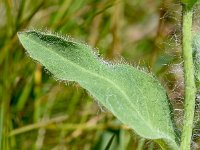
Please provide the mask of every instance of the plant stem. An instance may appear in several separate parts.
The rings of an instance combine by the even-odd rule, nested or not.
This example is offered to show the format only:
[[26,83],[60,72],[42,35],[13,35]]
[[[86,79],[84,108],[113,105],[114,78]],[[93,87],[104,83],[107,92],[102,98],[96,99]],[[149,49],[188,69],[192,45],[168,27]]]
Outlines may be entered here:
[[184,4],[183,8],[182,25],[182,49],[184,64],[184,85],[185,85],[184,89],[185,93],[184,100],[184,123],[182,132],[181,143],[181,150],[189,150],[190,148],[191,138],[192,134],[193,122],[195,106],[195,101],[196,91],[194,75],[194,69],[192,53],[192,21],[193,11],[192,9],[188,9]]

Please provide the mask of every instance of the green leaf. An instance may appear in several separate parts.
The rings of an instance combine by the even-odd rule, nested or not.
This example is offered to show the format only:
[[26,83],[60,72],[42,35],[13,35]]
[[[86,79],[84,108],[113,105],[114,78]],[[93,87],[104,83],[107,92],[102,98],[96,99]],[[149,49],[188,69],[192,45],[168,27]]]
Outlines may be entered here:
[[92,48],[87,45],[80,43],[51,34],[47,34],[35,31],[29,31],[25,32],[17,33],[22,44],[32,58],[36,60],[46,67],[54,76],[56,78],[65,81],[74,81],[79,83],[84,88],[88,90],[91,95],[110,111],[123,123],[127,125],[135,131],[139,135],[148,139],[153,139],[162,145],[161,143],[165,143],[172,149],[179,149],[174,139],[176,138],[170,114],[169,102],[165,91],[158,81],[151,75],[125,64],[116,64],[114,65],[106,62],[96,56],[92,50]]
[[187,8],[191,9],[198,0],[181,0],[181,1]]
[[194,62],[195,72],[196,85],[198,90],[200,89],[200,32],[197,32],[193,38],[193,58]]

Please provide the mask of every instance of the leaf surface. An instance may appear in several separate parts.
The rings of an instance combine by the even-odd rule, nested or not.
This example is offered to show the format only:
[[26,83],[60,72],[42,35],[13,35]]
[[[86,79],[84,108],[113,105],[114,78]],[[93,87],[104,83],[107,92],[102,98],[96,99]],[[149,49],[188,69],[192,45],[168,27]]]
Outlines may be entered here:
[[170,115],[170,111],[168,99],[165,91],[158,81],[151,75],[125,64],[110,64],[97,57],[93,52],[91,47],[81,43],[75,42],[69,39],[65,39],[61,37],[36,31],[29,31],[25,32],[17,33],[22,44],[32,58],[40,63],[53,74],[55,78],[66,81],[74,81],[79,83],[84,88],[88,90],[91,95],[110,111],[123,123],[127,125],[135,131],[139,135],[148,139],[152,139],[160,141],[160,139],[164,140],[168,144],[171,149],[179,149],[175,141],[175,135],[173,126]]
[[197,32],[193,38],[193,47],[192,45],[193,49],[193,57],[195,70],[195,74],[196,84],[198,91],[200,90],[200,32]]
[[181,0],[181,2],[185,5],[190,9],[191,9],[198,0]]

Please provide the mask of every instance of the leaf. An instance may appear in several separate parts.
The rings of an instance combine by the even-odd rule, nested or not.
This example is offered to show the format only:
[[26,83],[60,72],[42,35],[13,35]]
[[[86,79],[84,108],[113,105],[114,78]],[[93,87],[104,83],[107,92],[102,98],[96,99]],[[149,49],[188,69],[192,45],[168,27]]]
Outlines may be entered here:
[[198,90],[200,89],[200,32],[197,32],[193,38],[193,58],[194,62],[195,72],[196,85]]
[[170,115],[170,111],[168,99],[165,91],[158,81],[153,77],[151,75],[125,64],[117,64],[113,65],[106,62],[97,57],[92,51],[92,48],[84,44],[50,34],[34,31],[29,31],[25,32],[17,33],[22,44],[32,58],[38,61],[48,69],[53,74],[55,78],[65,81],[65,80],[78,82],[82,87],[88,90],[90,94],[109,110],[123,123],[127,125],[135,131],[139,135],[148,139],[153,139],[162,145],[161,143],[165,143],[172,149],[178,149],[177,143],[175,141],[176,136],[175,135],[172,121]]
[[198,0],[181,0],[182,3],[187,6],[187,8],[191,9]]

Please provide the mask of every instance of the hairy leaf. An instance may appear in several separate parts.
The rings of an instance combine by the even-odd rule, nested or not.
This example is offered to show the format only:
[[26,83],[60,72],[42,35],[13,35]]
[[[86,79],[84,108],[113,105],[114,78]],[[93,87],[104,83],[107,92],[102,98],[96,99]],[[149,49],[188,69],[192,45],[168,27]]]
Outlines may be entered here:
[[91,95],[110,111],[122,122],[130,127],[138,134],[143,137],[156,140],[159,143],[168,143],[168,146],[172,149],[178,149],[175,140],[175,135],[172,121],[170,115],[170,110],[168,101],[165,90],[163,88],[157,80],[149,74],[146,73],[128,65],[122,64],[117,64],[113,65],[106,62],[96,56],[92,51],[91,47],[81,43],[75,42],[69,39],[65,39],[51,34],[47,34],[35,31],[26,31],[28,32],[17,33],[22,44],[32,58],[38,61],[43,65],[57,78],[61,80],[74,81],[78,82],[82,87],[88,90]]
[[197,89],[200,90],[200,32],[197,32],[193,38],[193,56],[195,71],[195,76]]

